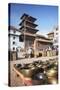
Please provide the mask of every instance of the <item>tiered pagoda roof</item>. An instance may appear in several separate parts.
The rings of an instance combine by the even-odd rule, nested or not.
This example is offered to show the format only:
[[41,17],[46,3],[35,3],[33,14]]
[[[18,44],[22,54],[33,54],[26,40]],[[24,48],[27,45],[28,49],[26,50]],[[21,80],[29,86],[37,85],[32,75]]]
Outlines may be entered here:
[[26,32],[28,32],[34,34],[38,31],[38,30],[35,28],[39,25],[35,24],[36,18],[35,18],[31,16],[29,16],[29,15],[24,13],[21,17],[21,21],[22,20],[20,24],[18,24],[22,27],[20,27],[20,31],[21,33],[25,31]]
[[29,21],[35,22],[36,20],[37,19],[33,17],[28,15],[29,14],[24,13],[21,17],[21,19],[25,20],[23,19],[29,19]]

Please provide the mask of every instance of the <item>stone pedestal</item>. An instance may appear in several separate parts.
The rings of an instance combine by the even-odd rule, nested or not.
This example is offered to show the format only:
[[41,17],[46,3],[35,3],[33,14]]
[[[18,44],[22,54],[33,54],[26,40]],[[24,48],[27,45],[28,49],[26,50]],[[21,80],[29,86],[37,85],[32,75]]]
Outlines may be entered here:
[[16,60],[16,56],[17,56],[16,52],[13,52],[12,55],[12,60]]
[[9,51],[8,54],[8,60],[11,61],[18,59],[17,58],[17,53],[15,52]]

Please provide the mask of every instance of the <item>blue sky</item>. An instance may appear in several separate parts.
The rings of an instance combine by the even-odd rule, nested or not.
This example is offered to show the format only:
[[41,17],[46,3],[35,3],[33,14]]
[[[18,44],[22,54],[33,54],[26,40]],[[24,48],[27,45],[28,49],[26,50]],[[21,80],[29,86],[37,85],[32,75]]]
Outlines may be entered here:
[[52,30],[54,26],[58,25],[58,6],[54,6],[40,5],[26,4],[12,4],[14,3],[10,4],[10,25],[12,25],[18,28],[19,28],[19,23],[21,22],[20,18],[23,13],[26,13],[38,19],[37,20],[35,23],[38,25],[37,29],[39,29],[39,32],[44,33],[46,33]]

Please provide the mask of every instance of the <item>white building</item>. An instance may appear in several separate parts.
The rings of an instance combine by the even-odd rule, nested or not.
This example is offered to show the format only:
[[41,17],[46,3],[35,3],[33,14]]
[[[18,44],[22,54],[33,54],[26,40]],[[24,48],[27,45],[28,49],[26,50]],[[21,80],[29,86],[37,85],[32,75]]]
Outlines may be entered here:
[[8,34],[9,38],[8,39],[8,47],[9,51],[16,51],[18,47],[19,48],[21,47],[19,46],[23,46],[21,42],[19,40],[20,31],[16,28],[13,26],[9,26],[9,30]]
[[55,28],[54,31],[54,36],[53,43],[54,41],[53,45],[56,47],[58,47],[58,44],[59,32],[58,28]]
[[58,27],[55,27],[52,32],[50,32],[46,35],[48,35],[48,39],[49,37],[53,42],[53,46],[56,48],[58,48],[58,44],[59,32]]

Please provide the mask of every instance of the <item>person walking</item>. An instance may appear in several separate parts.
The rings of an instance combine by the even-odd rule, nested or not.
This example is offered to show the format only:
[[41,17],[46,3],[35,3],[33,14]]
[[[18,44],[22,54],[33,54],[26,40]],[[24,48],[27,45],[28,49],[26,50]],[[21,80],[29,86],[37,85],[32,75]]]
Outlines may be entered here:
[[27,51],[28,56],[30,59],[32,51],[31,47],[30,46]]

